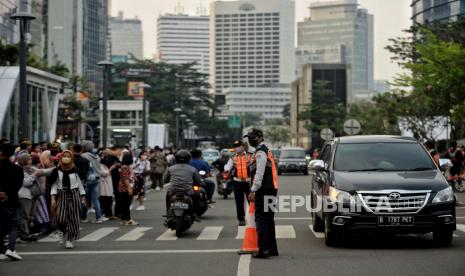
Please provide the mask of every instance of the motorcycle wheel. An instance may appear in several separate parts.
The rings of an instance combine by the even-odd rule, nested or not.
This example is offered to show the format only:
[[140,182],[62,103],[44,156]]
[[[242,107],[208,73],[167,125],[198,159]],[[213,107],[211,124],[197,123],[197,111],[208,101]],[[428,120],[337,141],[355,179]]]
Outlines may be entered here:
[[178,237],[182,237],[183,231],[184,222],[183,217],[176,217],[176,228],[175,226],[176,236]]

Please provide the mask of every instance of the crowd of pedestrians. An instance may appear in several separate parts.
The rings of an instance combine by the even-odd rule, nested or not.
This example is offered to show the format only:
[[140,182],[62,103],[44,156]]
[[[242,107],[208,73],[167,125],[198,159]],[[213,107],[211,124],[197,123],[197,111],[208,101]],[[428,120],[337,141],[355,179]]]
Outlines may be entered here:
[[81,223],[101,224],[109,220],[120,220],[120,225],[139,225],[131,217],[131,210],[145,211],[144,201],[147,187],[145,179],[151,178],[151,190],[163,190],[162,177],[169,163],[171,152],[160,148],[132,150],[130,146],[116,146],[104,149],[96,149],[92,141],[83,141],[79,144],[42,143],[33,145],[28,139],[22,139],[19,145],[14,145],[5,139],[0,142],[0,259],[22,260],[22,258],[16,251],[16,242],[33,242],[42,236],[54,239],[68,249],[74,248],[73,242],[78,240]]

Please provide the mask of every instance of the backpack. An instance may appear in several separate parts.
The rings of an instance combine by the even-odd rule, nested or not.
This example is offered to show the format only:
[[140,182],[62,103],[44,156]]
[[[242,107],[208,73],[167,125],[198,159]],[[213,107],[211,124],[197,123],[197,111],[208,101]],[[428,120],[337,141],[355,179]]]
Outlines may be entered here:
[[86,182],[93,182],[97,180],[97,179],[94,168],[93,167],[92,162],[89,162],[89,166],[86,176]]

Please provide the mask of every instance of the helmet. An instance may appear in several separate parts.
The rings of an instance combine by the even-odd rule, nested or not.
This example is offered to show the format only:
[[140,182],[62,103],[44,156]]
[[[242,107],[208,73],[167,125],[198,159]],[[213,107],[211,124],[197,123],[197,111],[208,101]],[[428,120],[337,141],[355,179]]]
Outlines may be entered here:
[[187,163],[189,162],[191,158],[191,154],[186,150],[179,150],[175,155],[176,163]]

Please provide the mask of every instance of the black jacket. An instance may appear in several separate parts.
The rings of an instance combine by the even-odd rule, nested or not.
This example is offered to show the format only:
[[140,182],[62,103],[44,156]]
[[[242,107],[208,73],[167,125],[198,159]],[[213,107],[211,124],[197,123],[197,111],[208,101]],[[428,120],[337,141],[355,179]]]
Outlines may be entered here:
[[19,191],[23,184],[24,174],[23,169],[6,159],[0,159],[0,191],[5,192],[8,198],[6,202],[0,203],[0,207],[9,208],[17,208],[19,205],[18,191]]
[[89,169],[90,164],[89,161],[80,155],[76,155],[75,153],[74,158],[74,163],[77,169],[78,174],[82,181],[85,183],[87,177],[87,173]]

